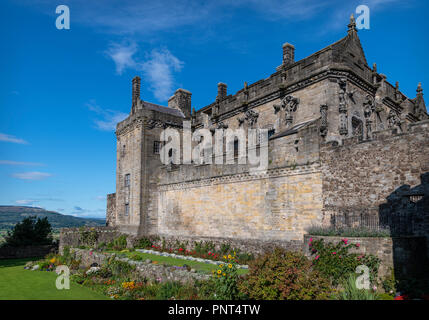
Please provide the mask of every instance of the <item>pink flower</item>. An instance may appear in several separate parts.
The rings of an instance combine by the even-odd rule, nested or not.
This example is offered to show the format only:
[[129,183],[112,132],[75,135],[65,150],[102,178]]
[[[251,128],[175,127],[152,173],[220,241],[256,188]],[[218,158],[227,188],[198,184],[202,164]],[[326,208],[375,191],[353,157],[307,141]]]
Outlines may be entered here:
[[315,260],[318,260],[320,256],[321,255],[317,255],[315,258]]
[[332,252],[333,255],[337,254],[335,253],[337,252]]
[[348,239],[346,238],[341,240],[345,243],[343,244],[346,244],[347,246]]
[[360,244],[358,243],[357,242],[356,247],[360,247]]

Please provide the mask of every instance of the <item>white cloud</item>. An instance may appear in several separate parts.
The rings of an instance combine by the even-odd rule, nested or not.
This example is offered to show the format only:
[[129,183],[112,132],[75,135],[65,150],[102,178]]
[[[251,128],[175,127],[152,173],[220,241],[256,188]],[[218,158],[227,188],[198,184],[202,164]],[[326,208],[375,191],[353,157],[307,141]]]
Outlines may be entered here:
[[24,180],[41,180],[49,177],[53,175],[52,174],[43,172],[39,172],[36,171],[32,172],[16,173],[12,174],[13,177]]
[[26,199],[24,200],[16,200],[15,203],[21,205],[33,205],[35,203],[40,202],[37,200],[32,200]]
[[166,49],[153,49],[149,55],[147,60],[141,64],[141,68],[145,75],[146,81],[150,84],[150,88],[156,98],[161,101],[166,101],[171,95],[173,90],[174,80],[173,72],[177,72],[181,70],[183,66],[183,62],[181,61]]
[[4,160],[0,160],[0,165],[5,165],[22,166],[42,166],[45,164],[33,162],[24,162],[14,161]]
[[95,100],[90,100],[86,105],[89,109],[89,110],[94,112],[101,118],[93,120],[98,130],[109,131],[115,130],[117,123],[125,119],[128,115],[128,114],[115,110],[108,109],[104,109],[97,105]]
[[101,201],[105,201],[106,200],[106,196],[96,196],[95,199]]
[[16,136],[0,133],[0,141],[15,143],[20,144],[28,144],[28,142],[20,138],[14,137]]
[[156,99],[160,101],[166,101],[172,94],[174,83],[174,72],[180,71],[183,67],[184,63],[175,56],[166,48],[159,49],[155,49],[145,54],[145,59],[139,59],[135,57],[138,49],[135,43],[129,44],[112,44],[105,53],[115,62],[117,74],[121,74],[127,69],[132,69],[138,71],[143,71],[146,83],[149,83],[149,88],[153,93]]
[[116,68],[116,72],[121,75],[125,69],[130,68],[135,68],[136,64],[133,57],[137,50],[137,47],[135,43],[128,44],[112,44],[105,53],[114,61]]

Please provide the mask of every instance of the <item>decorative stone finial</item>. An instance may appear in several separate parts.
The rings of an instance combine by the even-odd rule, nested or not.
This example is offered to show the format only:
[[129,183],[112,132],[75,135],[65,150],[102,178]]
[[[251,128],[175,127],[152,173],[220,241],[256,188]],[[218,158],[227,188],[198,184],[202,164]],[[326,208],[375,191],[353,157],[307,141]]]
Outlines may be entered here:
[[350,33],[354,31],[356,32],[357,31],[356,27],[356,23],[354,17],[354,16],[352,13],[350,17],[350,22],[348,26],[348,33]]
[[373,72],[377,72],[377,64],[375,63],[373,63]]
[[418,93],[416,94],[422,94],[423,90],[421,84],[421,82],[419,82],[416,92]]

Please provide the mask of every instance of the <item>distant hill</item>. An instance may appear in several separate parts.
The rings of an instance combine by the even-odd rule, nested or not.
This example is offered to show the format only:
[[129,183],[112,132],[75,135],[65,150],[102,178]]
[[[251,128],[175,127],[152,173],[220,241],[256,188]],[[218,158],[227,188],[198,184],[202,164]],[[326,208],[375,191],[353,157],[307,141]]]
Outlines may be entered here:
[[22,221],[25,217],[32,216],[41,217],[39,218],[47,217],[53,229],[58,229],[66,227],[95,226],[105,226],[105,219],[85,218],[76,217],[68,215],[64,215],[54,211],[48,211],[42,208],[21,206],[0,206],[0,230],[9,230],[13,228],[16,223]]

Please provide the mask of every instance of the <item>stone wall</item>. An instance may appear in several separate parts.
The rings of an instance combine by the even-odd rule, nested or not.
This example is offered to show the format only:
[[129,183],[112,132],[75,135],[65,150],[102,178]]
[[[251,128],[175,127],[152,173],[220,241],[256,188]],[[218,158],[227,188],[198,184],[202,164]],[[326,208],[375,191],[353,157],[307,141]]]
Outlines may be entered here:
[[[425,254],[426,248],[425,237],[387,237],[383,238],[369,237],[346,237],[349,243],[360,244],[359,248],[351,249],[352,252],[376,255],[381,261],[379,272],[379,277],[389,276],[393,268],[396,278],[400,279],[404,277],[427,277],[426,273],[429,268],[428,260]],[[343,240],[345,237],[323,236],[305,235],[304,240],[304,244],[302,249],[305,255],[309,257],[311,256],[308,246],[309,239],[313,237],[313,240],[324,239],[325,242],[332,243],[337,243]]]
[[121,235],[116,227],[92,227],[90,228],[84,228],[86,229],[78,228],[62,228],[60,234],[59,247],[60,253],[65,246],[74,247],[78,247],[82,245],[88,245],[82,242],[81,235],[82,230],[86,230],[95,231],[97,234],[97,244],[102,242],[106,243],[110,242],[117,237]]
[[163,244],[167,248],[172,248],[176,247],[176,243],[178,242],[187,244],[187,249],[191,251],[194,247],[194,242],[210,242],[214,244],[216,250],[221,250],[221,245],[229,245],[231,249],[239,250],[242,253],[250,253],[256,256],[272,251],[274,248],[279,247],[289,251],[300,251],[302,247],[302,240],[291,240],[289,241],[273,240],[247,239],[243,239],[220,237],[206,237],[187,235],[172,236],[168,235],[162,235],[157,240],[153,240],[154,244],[161,247]]
[[[125,258],[116,257],[116,259],[136,266],[136,272],[141,276],[154,281],[178,281],[184,283],[197,280],[206,280],[210,278],[210,275],[178,269],[173,266],[165,266],[161,264],[152,264],[151,262],[141,261],[135,261]],[[71,251],[75,254],[77,259],[81,261],[81,265],[88,267],[95,263],[100,266],[107,262],[107,259],[112,256],[88,250],[72,248]]]
[[[380,220],[379,212],[388,200],[396,191],[420,185],[422,175],[429,173],[429,121],[425,120],[403,128],[404,132],[396,132],[389,130],[375,132],[372,140],[360,142],[355,138],[344,140],[344,144],[339,146],[328,144],[321,146],[320,155],[323,186],[322,188],[324,221],[328,225],[333,215],[361,214],[375,217]],[[425,236],[429,239],[428,221],[429,213],[429,208],[424,208],[423,203],[421,209],[408,212],[410,220],[398,220],[396,224],[388,226],[395,230],[400,224],[413,223],[419,228],[407,234]],[[405,200],[409,203],[414,200],[409,195]],[[385,212],[385,215],[392,215],[396,212]],[[403,218],[407,218],[405,211]]]
[[58,248],[54,245],[43,245],[39,246],[35,246],[13,247],[0,247],[0,259],[16,259],[20,258],[39,257],[43,257],[48,254],[52,252],[56,252]]
[[114,226],[116,221],[116,193],[112,193],[107,195],[107,199],[106,218],[106,226]]

